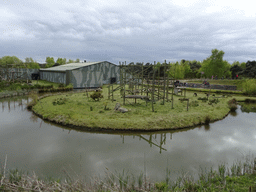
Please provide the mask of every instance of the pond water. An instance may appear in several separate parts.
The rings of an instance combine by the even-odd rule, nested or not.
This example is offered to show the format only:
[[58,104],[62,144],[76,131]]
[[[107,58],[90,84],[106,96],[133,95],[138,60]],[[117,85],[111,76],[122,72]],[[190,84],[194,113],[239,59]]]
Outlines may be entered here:
[[62,127],[42,120],[26,109],[27,97],[0,100],[0,165],[2,168],[7,156],[7,169],[16,169],[33,172],[40,176],[55,177],[64,177],[68,175],[77,176],[83,176],[90,179],[91,177],[98,176],[104,177],[106,168],[110,171],[120,173],[124,170],[136,175],[138,175],[143,172],[153,181],[159,181],[165,179],[166,168],[170,169],[173,178],[182,173],[197,174],[200,168],[216,168],[219,164],[224,162],[231,166],[236,160],[243,160],[247,154],[256,154],[256,129],[255,113],[242,112],[240,106],[236,113],[230,114],[223,120],[213,123],[208,126],[204,126],[176,131],[172,131],[152,133],[142,133],[130,134],[126,133],[114,134],[83,132]]

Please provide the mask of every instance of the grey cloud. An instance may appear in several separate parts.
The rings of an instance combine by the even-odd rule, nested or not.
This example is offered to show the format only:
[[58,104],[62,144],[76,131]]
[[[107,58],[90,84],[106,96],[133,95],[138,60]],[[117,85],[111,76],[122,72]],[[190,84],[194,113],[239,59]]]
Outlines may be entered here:
[[104,60],[109,59],[110,62],[118,63],[117,57],[131,61],[163,61],[164,59],[177,60],[185,59],[192,60],[202,60],[211,54],[211,49],[217,48],[222,50],[226,53],[224,59],[231,61],[235,60],[242,61],[246,61],[253,58],[253,53],[256,49],[254,43],[256,38],[255,33],[255,23],[254,18],[249,18],[244,16],[242,11],[238,11],[228,7],[213,7],[208,3],[198,1],[194,1],[189,4],[185,2],[153,1],[149,3],[146,1],[118,1],[112,0],[107,3],[96,1],[67,1],[48,1],[44,3],[37,1],[28,1],[14,4],[2,3],[5,11],[2,12],[5,16],[3,21],[6,27],[0,27],[0,31],[4,34],[0,39],[0,43],[6,45],[4,49],[0,49],[2,56],[7,55],[16,55],[24,58],[28,56],[42,58],[39,60],[44,61],[46,56],[62,57],[83,59],[86,57],[91,60]]

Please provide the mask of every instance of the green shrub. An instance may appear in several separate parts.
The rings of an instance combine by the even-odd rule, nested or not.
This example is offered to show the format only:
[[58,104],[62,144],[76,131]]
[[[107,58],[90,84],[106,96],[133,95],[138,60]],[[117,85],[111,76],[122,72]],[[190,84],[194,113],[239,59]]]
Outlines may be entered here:
[[198,97],[198,100],[207,101],[209,99],[206,97]]
[[245,82],[244,81],[242,85],[243,89],[243,93],[246,95],[256,95],[256,79],[246,79]]
[[62,88],[66,86],[62,83],[57,86],[60,88]]
[[160,183],[155,183],[155,186],[158,191],[167,191],[168,187],[168,184],[165,182],[158,182]]
[[192,107],[196,107],[199,106],[199,102],[197,101],[192,101],[192,103],[191,101],[189,105]]
[[234,112],[235,110],[236,112],[237,106],[236,104],[233,104],[229,105],[229,107],[230,111]]
[[236,112],[237,106],[237,102],[235,98],[234,98],[230,100],[229,99],[228,103],[230,111],[234,112],[235,110]]
[[51,103],[54,105],[61,105],[66,103],[67,99],[68,98],[57,98]]
[[101,92],[95,92],[90,95],[90,97],[95,101],[99,101],[102,97],[103,99],[103,96]]
[[71,83],[67,85],[66,88],[70,88],[73,89],[73,83],[72,85]]
[[215,99],[210,99],[208,104],[210,105],[213,104],[217,104],[219,102],[218,98],[213,98]]
[[34,93],[30,95],[31,100],[32,99],[27,105],[27,109],[30,110],[31,110],[33,106],[37,104],[38,100],[38,95],[35,93]]
[[230,105],[233,104],[237,104],[237,102],[235,98],[234,98],[228,101],[229,106]]

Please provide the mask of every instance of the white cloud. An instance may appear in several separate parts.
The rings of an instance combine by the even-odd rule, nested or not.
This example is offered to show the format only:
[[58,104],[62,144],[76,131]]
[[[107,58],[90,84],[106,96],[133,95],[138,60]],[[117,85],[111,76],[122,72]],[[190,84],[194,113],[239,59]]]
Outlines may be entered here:
[[[18,52],[25,57],[31,52],[44,58],[50,53],[56,56],[68,54],[66,57],[72,57],[83,56],[86,51],[96,59],[101,56],[98,51],[106,53],[101,55],[106,56],[113,62],[117,63],[116,58],[126,58],[130,60],[136,59],[163,60],[166,58],[189,59],[204,60],[203,56],[213,48],[225,48],[224,52],[231,57],[230,60],[238,60],[242,58],[246,58],[246,51],[247,49],[251,59],[251,51],[256,49],[254,43],[256,39],[255,28],[254,9],[250,6],[249,1],[244,2],[234,2],[215,0],[211,1],[197,0],[176,0],[170,1],[164,0],[140,1],[116,0],[104,1],[96,0],[78,1],[65,0],[61,1],[57,0],[53,1],[49,0],[43,2],[30,0],[21,2],[13,0],[12,3],[8,1],[1,2],[0,14],[3,25],[0,26],[0,31],[3,35],[0,38],[0,43],[12,44],[17,50],[6,48],[1,54],[12,54]],[[227,53],[241,50],[239,54],[227,54]],[[21,50],[20,45],[27,46]],[[35,49],[35,44],[41,45]]]

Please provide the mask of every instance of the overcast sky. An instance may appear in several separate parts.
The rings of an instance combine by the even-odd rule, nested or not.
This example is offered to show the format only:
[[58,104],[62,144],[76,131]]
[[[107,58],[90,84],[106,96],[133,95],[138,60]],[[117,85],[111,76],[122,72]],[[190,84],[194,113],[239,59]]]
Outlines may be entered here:
[[77,59],[91,61],[109,61],[116,64],[120,62],[145,62],[164,61],[197,60],[201,61],[211,55],[211,50],[216,48],[225,52],[224,59],[230,62],[236,61],[245,62],[249,60],[256,60],[256,17],[255,0],[232,1],[224,0],[0,0],[0,57],[8,55],[20,57],[23,61],[25,57],[31,57],[39,62],[44,62],[47,56],[58,58]]

